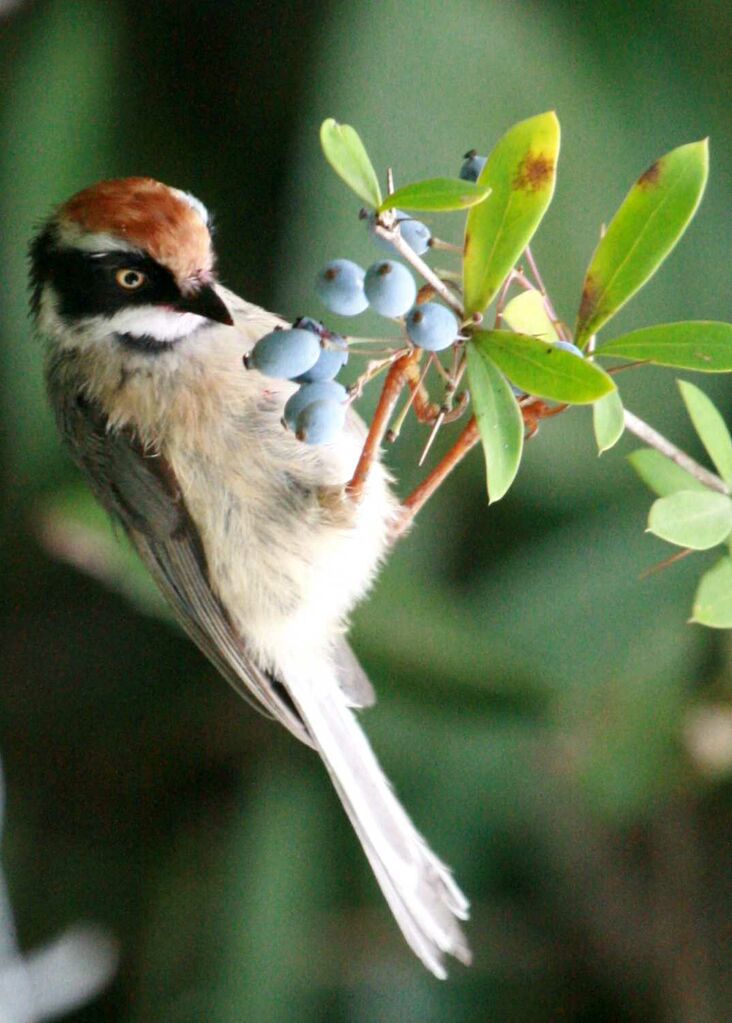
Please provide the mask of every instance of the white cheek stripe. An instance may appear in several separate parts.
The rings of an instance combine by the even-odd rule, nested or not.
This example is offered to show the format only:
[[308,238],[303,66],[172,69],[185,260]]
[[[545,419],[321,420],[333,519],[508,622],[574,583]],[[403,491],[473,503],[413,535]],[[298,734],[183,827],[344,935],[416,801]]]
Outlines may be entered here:
[[114,333],[128,334],[134,337],[149,335],[161,341],[172,341],[188,335],[206,322],[205,318],[192,313],[180,313],[153,305],[143,305],[122,310],[109,317],[93,317],[84,322],[85,327],[98,323],[100,327],[100,335],[104,336]]

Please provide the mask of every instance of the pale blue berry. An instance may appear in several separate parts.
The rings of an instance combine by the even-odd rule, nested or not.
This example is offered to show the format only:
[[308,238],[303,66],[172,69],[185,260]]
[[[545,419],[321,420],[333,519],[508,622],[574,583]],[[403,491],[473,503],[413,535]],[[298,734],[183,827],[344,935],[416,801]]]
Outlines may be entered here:
[[319,357],[321,350],[319,337],[309,330],[299,329],[283,329],[274,331],[259,339],[246,359],[247,368],[254,368],[266,376],[284,379],[291,379],[299,376],[314,366]]
[[410,272],[403,264],[390,260],[384,260],[371,265],[365,274],[364,289],[369,303],[375,311],[386,317],[396,317],[405,314],[415,302],[417,291],[416,283]]
[[444,306],[437,303],[428,302],[417,306],[410,311],[406,319],[406,329],[408,337],[415,345],[428,351],[440,351],[446,349],[456,340],[459,329],[459,324],[455,316]]
[[348,351],[344,340],[340,345],[333,339],[328,343],[336,346],[322,348],[317,362],[305,373],[296,378],[301,383],[333,380],[348,361]]
[[334,381],[320,381],[302,385],[289,399],[285,405],[283,417],[286,424],[291,430],[295,431],[299,414],[309,405],[321,399],[343,404],[346,400],[347,394],[345,387]]
[[309,317],[298,317],[292,325],[296,328],[301,328],[309,330],[318,335],[321,341],[321,351],[318,360],[307,372],[296,378],[299,383],[320,381],[333,379],[348,361],[348,353],[347,342],[343,336],[327,329],[324,324]]
[[[397,210],[396,218],[402,238],[417,255],[421,255],[428,250],[432,236],[428,227],[422,222],[412,217],[407,213]],[[386,251],[393,252],[394,248],[392,243],[374,232],[375,216],[371,215],[369,219],[369,230],[374,241],[379,247]]]
[[338,259],[332,261],[321,271],[316,280],[316,290],[321,300],[330,311],[346,316],[357,315],[367,308],[368,302],[364,292],[364,270],[350,260]]
[[343,427],[346,411],[346,407],[343,403],[324,398],[315,401],[307,405],[298,415],[296,423],[296,435],[298,439],[310,445],[317,445],[331,442],[339,434]]
[[584,353],[579,348],[569,341],[562,340],[558,340],[553,343],[554,347],[571,353],[582,358],[584,357]]

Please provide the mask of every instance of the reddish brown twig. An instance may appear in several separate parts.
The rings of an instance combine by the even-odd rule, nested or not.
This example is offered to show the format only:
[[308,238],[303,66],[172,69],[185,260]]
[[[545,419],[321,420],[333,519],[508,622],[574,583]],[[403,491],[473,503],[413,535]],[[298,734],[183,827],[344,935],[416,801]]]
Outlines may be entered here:
[[402,391],[409,381],[412,370],[416,368],[418,353],[413,350],[396,360],[389,370],[357,465],[353,476],[346,488],[346,494],[353,501],[360,500],[371,466],[377,456],[396,404]]
[[456,442],[439,463],[406,499],[403,503],[399,519],[392,533],[392,541],[398,539],[419,511],[434,492],[478,441],[479,436],[476,418],[472,417]]

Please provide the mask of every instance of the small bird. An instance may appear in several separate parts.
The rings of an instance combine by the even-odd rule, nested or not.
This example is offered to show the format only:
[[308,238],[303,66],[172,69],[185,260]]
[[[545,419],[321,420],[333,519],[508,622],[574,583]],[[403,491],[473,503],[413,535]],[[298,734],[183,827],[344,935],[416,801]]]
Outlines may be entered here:
[[194,196],[145,177],[100,181],[60,205],[30,245],[31,309],[46,346],[46,384],[59,429],[100,503],[122,525],[183,628],[235,690],[319,753],[406,941],[433,974],[444,979],[446,953],[469,964],[470,952],[458,920],[468,918],[468,903],[446,867],[429,848],[394,795],[352,710],[374,703],[373,689],[345,639],[346,616],[367,590],[384,555],[398,508],[383,466],[375,461],[358,502],[345,493],[366,436],[363,422],[350,410],[343,431],[332,444],[305,445],[282,425],[283,407],[296,386],[245,368],[243,361],[258,339],[286,321],[236,296],[217,281],[208,211]]

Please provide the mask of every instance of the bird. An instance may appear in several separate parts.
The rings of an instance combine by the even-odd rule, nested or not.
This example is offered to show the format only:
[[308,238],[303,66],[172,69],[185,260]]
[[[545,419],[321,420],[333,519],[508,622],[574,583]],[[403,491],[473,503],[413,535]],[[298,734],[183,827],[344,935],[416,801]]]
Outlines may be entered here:
[[374,703],[374,690],[346,639],[348,614],[368,590],[387,551],[399,506],[380,458],[372,466],[358,501],[349,499],[345,486],[354,472],[366,435],[365,425],[350,408],[343,431],[330,443],[308,446],[283,426],[283,406],[297,386],[246,368],[248,354],[261,336],[288,325],[286,320],[237,296],[218,281],[210,213],[194,195],[144,176],[104,180],[82,190],[52,211],[30,244],[30,310],[44,346],[47,393],[62,438],[99,502],[125,531],[183,629],[236,691],[319,754],[405,940],[437,978],[445,979],[447,955],[469,965],[472,956],[461,923],[470,907],[447,866],[435,855],[407,815],[381,769],[354,711]]

